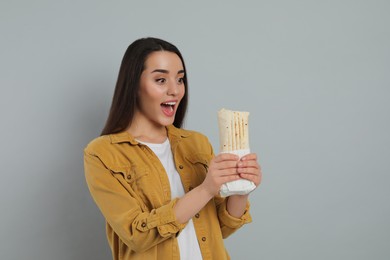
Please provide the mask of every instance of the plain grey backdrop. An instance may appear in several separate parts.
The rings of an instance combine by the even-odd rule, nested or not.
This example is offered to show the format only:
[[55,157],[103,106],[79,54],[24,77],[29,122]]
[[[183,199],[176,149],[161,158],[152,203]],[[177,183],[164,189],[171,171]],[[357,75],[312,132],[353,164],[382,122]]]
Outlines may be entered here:
[[100,133],[107,116],[122,55],[129,44],[136,39],[146,36],[160,37],[174,43],[182,51],[188,68],[190,103],[185,127],[206,133],[218,153],[218,133],[216,113],[221,107],[250,111],[250,142],[252,151],[258,153],[264,174],[263,183],[251,196],[253,223],[244,227],[225,241],[232,259],[265,259],[269,260],[300,259],[390,259],[390,116],[390,1],[361,0],[297,1],[280,0],[272,1],[164,1],[4,1],[0,2],[0,117],[1,121],[0,260],[34,259],[41,260],[110,259],[111,255],[105,236],[104,220],[91,198],[84,179],[82,151],[86,144]]

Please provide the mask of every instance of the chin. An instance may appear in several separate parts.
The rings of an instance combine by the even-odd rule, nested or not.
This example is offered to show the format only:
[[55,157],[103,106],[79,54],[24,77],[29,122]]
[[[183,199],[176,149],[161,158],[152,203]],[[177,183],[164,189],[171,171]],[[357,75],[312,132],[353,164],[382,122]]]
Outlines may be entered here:
[[166,121],[162,122],[163,127],[164,126],[168,126],[173,124],[174,120],[168,120],[170,121]]
[[163,126],[167,126],[172,125],[174,121],[174,117],[170,118],[161,118],[160,120],[156,121],[155,122],[159,125]]

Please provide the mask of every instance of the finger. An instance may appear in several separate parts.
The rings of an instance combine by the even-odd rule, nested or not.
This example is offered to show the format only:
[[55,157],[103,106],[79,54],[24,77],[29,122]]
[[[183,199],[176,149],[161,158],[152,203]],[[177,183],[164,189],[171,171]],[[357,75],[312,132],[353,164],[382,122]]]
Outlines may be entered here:
[[248,154],[244,156],[240,159],[241,161],[252,160],[257,160],[257,156],[256,153],[251,153],[249,154]]
[[237,168],[237,161],[225,161],[218,163],[217,166],[218,169],[221,170],[233,168]]
[[236,174],[235,175],[231,175],[222,177],[221,180],[222,183],[226,183],[228,182],[237,180],[241,178],[240,175]]
[[245,161],[240,161],[237,163],[237,167],[243,167],[243,168],[247,167],[251,167],[260,169],[261,168],[257,161],[253,160],[249,160]]
[[256,182],[261,181],[262,177],[262,172],[260,171],[255,174],[247,173],[239,173],[240,177],[243,178]]
[[247,180],[252,181],[256,186],[260,185],[262,179],[261,176],[256,175],[244,174],[240,174],[240,177]]
[[216,162],[229,161],[235,161],[239,160],[239,157],[237,155],[229,153],[222,153],[218,155],[214,158],[215,163]]
[[259,171],[260,172],[258,168],[248,167],[244,167],[246,168],[237,168],[237,172],[241,174],[242,173],[253,175],[259,175]]
[[238,173],[237,168],[228,168],[230,169],[226,169],[219,171],[219,176],[225,176],[234,175],[238,175]]

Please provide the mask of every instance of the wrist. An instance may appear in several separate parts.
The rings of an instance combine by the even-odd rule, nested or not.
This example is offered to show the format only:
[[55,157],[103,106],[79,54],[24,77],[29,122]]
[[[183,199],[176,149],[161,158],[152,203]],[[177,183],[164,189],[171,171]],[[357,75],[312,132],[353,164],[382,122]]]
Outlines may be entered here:
[[249,197],[249,194],[244,194],[246,195],[233,195],[229,196],[229,199],[236,201],[247,201]]
[[208,201],[214,197],[214,194],[210,191],[209,191],[204,183],[202,183],[202,184],[195,188],[196,189],[198,190],[200,197],[207,199],[207,201]]
[[247,204],[248,198],[248,194],[244,195],[233,195],[228,197],[226,208],[229,214],[234,217],[239,218],[245,213],[245,209]]

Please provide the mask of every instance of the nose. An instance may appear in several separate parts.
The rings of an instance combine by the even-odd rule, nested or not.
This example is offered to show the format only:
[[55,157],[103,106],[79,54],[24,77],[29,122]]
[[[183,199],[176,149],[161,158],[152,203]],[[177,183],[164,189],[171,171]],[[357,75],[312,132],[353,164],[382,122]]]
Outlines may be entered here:
[[177,95],[179,91],[179,87],[176,81],[171,81],[168,85],[167,94],[170,95],[175,96]]

